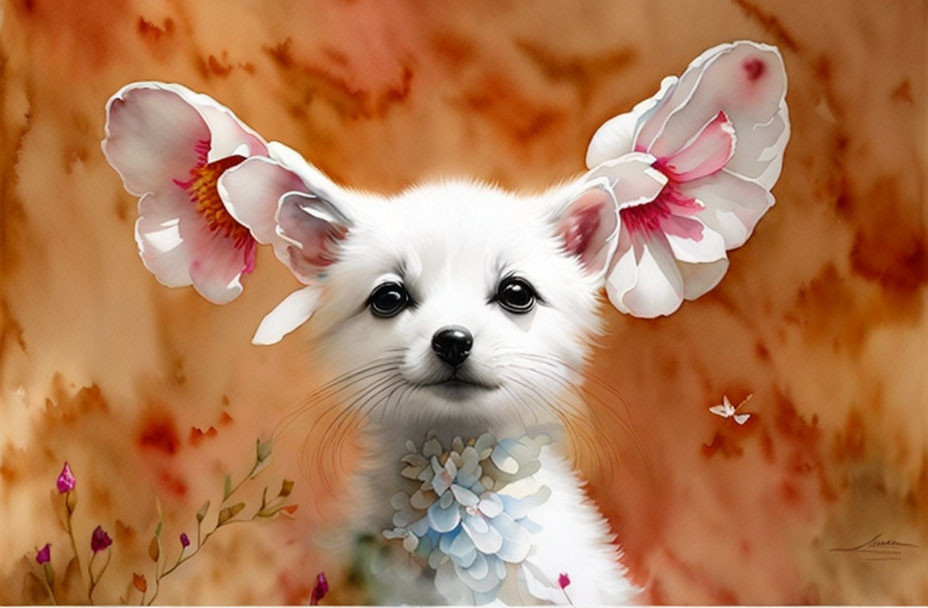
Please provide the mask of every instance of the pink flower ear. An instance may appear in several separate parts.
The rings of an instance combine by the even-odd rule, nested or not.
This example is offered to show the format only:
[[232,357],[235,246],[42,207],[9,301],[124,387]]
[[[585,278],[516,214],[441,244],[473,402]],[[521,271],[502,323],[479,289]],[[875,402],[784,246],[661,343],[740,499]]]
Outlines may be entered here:
[[287,250],[289,264],[295,273],[304,277],[310,277],[336,261],[336,254],[339,242],[347,236],[351,222],[345,213],[338,208],[336,204],[319,197],[301,192],[291,192],[281,197],[276,217],[277,223],[277,235],[289,243]]
[[787,80],[783,61],[776,47],[745,41],[716,46],[696,58],[680,77],[664,78],[659,92],[627,113],[611,118],[595,134],[587,151],[588,180],[606,179],[618,205],[620,225],[616,251],[605,282],[610,301],[621,312],[648,318],[674,313],[684,301],[696,299],[715,287],[729,268],[726,251],[743,245],[764,213],[775,203],[770,191],[779,176],[790,129],[785,97]]
[[595,275],[603,273],[615,249],[615,239],[618,227],[618,212],[614,197],[605,179],[586,183],[583,190],[570,197],[569,201],[557,215],[556,224],[557,233],[562,240],[565,251],[569,256],[576,256],[586,273]]

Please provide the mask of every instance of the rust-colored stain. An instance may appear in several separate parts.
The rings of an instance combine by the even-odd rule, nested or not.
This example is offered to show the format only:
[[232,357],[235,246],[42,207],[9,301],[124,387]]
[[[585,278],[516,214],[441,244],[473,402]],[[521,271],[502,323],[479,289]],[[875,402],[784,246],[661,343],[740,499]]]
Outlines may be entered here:
[[174,455],[180,447],[180,440],[174,419],[165,411],[154,411],[148,415],[146,420],[144,420],[138,433],[138,443],[140,447],[157,451],[170,455]]

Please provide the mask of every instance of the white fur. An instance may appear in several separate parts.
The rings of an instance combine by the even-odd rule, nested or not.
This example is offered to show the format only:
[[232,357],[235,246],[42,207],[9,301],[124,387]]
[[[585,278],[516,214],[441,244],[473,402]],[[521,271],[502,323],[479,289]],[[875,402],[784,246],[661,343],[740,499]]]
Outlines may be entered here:
[[[536,196],[518,196],[489,186],[463,182],[444,182],[418,187],[390,199],[348,192],[325,196],[352,221],[348,236],[336,245],[337,261],[324,269],[323,290],[317,313],[309,324],[329,365],[346,373],[379,361],[390,361],[380,372],[353,386],[345,404],[371,420],[366,431],[366,454],[358,485],[356,529],[380,537],[382,530],[392,527],[390,498],[400,487],[400,461],[408,438],[420,444],[429,430],[434,430],[446,446],[453,436],[475,437],[488,430],[498,437],[522,435],[528,427],[558,422],[561,415],[583,415],[583,405],[570,397],[569,385],[580,382],[579,370],[589,352],[588,339],[600,329],[597,311],[601,275],[565,253],[558,224],[577,189],[562,186]],[[637,591],[627,579],[605,520],[584,496],[581,481],[555,445],[544,449],[538,480],[551,488],[553,496],[532,515],[543,526],[533,559],[553,581],[562,571],[571,575],[570,598],[578,604],[627,604]],[[457,393],[421,385],[446,376],[449,371],[430,349],[434,331],[451,324],[466,326],[474,336],[473,350],[460,372],[492,388]],[[526,315],[514,315],[489,302],[501,277],[512,271],[530,281],[544,300]],[[403,281],[418,304],[390,319],[376,318],[364,305],[373,288],[386,278]],[[415,576],[382,592],[377,601],[417,604],[441,602],[430,579]],[[499,598],[508,603],[536,603],[535,598],[505,594]]]

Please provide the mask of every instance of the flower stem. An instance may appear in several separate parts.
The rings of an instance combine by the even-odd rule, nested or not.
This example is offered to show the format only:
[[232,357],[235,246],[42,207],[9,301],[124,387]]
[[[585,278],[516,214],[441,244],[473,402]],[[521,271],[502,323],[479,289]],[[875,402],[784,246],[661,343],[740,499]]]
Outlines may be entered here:
[[45,577],[43,571],[43,576],[38,577],[42,580],[45,589],[51,601],[52,605],[58,605],[53,591],[51,587],[48,582],[47,578]]
[[88,600],[91,605],[95,604],[92,596],[96,586],[99,582],[106,570],[110,562],[112,555],[111,551],[107,548],[107,557],[102,568],[96,577],[94,575],[92,570],[94,559],[98,553],[93,554],[88,565],[88,572],[90,579],[90,584],[88,590]]
[[[182,548],[174,564],[160,571],[156,563],[155,584],[153,594],[146,602],[143,594],[141,605],[151,606],[157,597],[160,589],[160,581],[177,569],[180,565],[193,558],[205,545],[209,539],[220,527],[224,527],[234,523],[243,523],[253,521],[258,517],[259,509],[250,518],[240,519],[230,519],[220,524],[217,519],[217,524],[203,536],[202,531],[202,520],[197,522],[197,541],[195,549],[185,555],[186,546]],[[220,507],[228,501],[256,472],[262,461],[256,461],[249,472],[234,486],[228,492],[219,504]]]
[[67,530],[74,558],[77,561],[78,571],[82,581],[86,585],[83,579],[83,572],[82,572],[80,560],[73,531],[72,520],[72,516],[73,512],[71,508],[70,499],[71,491],[67,491],[65,499],[67,512],[67,516],[66,520]]
[[88,572],[90,580],[90,584],[88,588],[88,598],[89,604],[93,605],[94,603],[92,597],[95,585],[94,580],[92,569],[94,560],[96,556],[96,553],[93,553],[89,561],[88,568]]

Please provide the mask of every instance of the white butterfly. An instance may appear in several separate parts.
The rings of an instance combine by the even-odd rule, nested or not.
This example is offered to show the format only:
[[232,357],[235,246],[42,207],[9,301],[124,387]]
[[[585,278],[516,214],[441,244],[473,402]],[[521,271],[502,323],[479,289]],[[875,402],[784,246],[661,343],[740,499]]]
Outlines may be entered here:
[[723,404],[715,405],[709,408],[710,412],[724,418],[733,418],[737,424],[742,425],[750,418],[750,414],[737,414],[736,412],[754,396],[750,394],[736,406],[732,406],[727,396],[723,396]]

